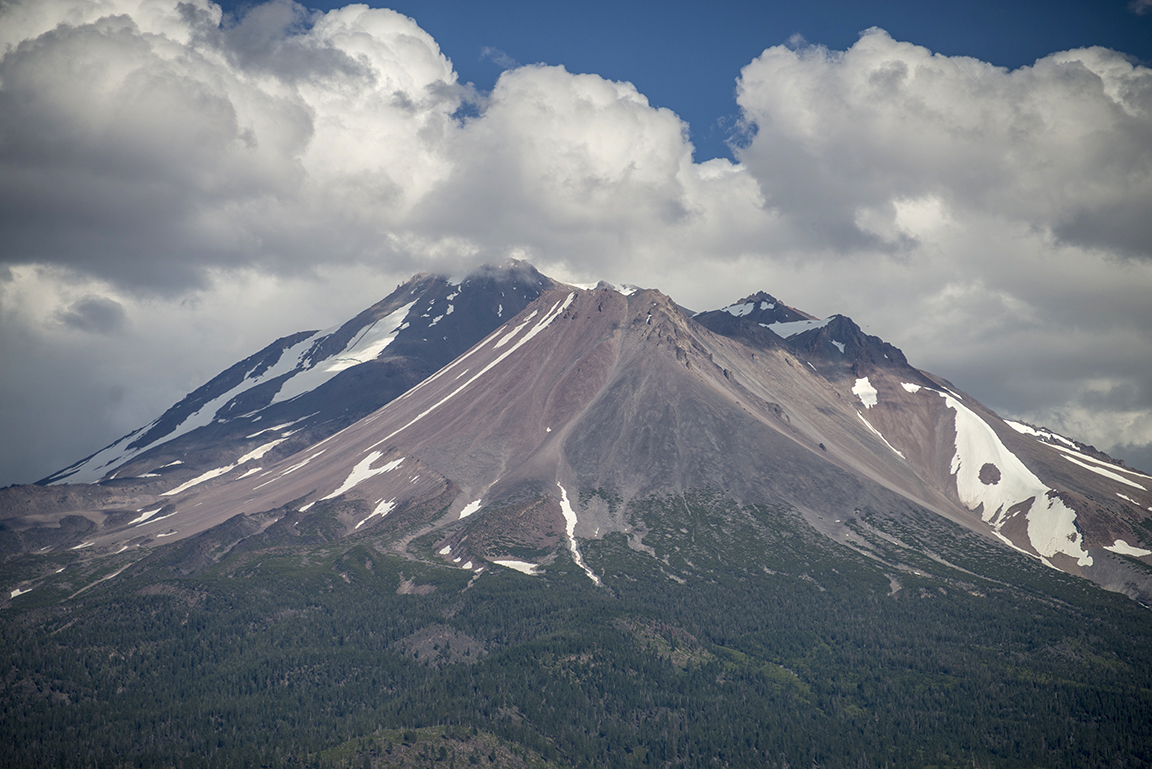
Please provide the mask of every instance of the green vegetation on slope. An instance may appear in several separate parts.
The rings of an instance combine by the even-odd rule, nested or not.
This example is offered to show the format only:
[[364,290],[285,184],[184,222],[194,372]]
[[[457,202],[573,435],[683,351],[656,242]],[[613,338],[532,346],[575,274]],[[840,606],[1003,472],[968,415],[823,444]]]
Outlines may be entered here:
[[582,543],[585,559],[605,582],[599,589],[562,552],[543,574],[532,577],[490,565],[482,575],[396,557],[371,532],[340,542],[239,552],[193,577],[133,569],[71,598],[4,610],[0,626],[4,671],[0,716],[0,764],[7,766],[511,766],[1130,767],[1152,765],[1152,616],[1144,609],[925,514],[895,521],[863,512],[852,521],[856,550],[833,543],[785,507],[739,507],[713,490],[643,502],[630,510],[654,556],[631,549],[622,534]]

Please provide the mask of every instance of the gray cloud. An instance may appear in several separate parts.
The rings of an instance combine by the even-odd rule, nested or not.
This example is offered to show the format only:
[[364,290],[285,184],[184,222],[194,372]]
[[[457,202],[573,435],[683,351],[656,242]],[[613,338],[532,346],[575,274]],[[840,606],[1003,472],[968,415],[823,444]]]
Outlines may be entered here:
[[60,322],[73,329],[103,334],[113,334],[124,329],[127,321],[127,316],[124,307],[118,302],[110,298],[98,296],[86,296],[56,314]]

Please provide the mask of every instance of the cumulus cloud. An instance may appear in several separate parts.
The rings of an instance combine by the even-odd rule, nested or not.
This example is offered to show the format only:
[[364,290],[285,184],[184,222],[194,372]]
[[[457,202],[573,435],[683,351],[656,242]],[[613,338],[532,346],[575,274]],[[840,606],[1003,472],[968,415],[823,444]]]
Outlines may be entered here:
[[935,53],[870,29],[847,51],[831,51],[798,38],[766,50],[739,73],[737,95],[743,129],[732,159],[695,163],[687,126],[674,112],[654,107],[633,85],[555,66],[521,65],[488,52],[504,70],[490,94],[460,83],[449,59],[414,19],[356,4],[320,13],[286,0],[259,5],[233,20],[208,0],[24,0],[0,4],[0,402],[32,405],[0,412],[0,431],[55,436],[85,434],[88,450],[39,448],[39,478],[139,425],[226,366],[284,333],[340,322],[390,291],[394,281],[418,269],[457,270],[510,255],[526,258],[560,278],[626,281],[659,287],[696,310],[718,306],[761,287],[816,314],[845,313],[904,348],[914,362],[949,377],[996,409],[1066,428],[1102,447],[1152,444],[1152,343],[1142,329],[1152,328],[1152,71],[1112,51],[1097,48],[1055,53],[1017,71]]
[[1069,243],[1152,259],[1152,221],[1143,213],[1152,209],[1152,70],[1135,65],[1120,53],[1098,48],[1057,53],[1012,72],[971,58],[941,56],[872,28],[847,52],[834,52],[819,46],[769,48],[741,72],[737,97],[753,135],[737,156],[758,178],[769,205],[789,215],[800,238],[841,250],[911,248],[917,235],[915,221],[900,221],[910,208],[997,214],[1038,227]]
[[206,2],[165,5],[144,0],[109,0],[103,3],[51,3],[61,24],[50,25],[40,3],[17,3],[0,10],[8,37],[0,69],[0,225],[6,234],[0,257],[7,264],[40,263],[63,265],[121,283],[176,291],[201,285],[211,267],[261,265],[277,270],[308,269],[321,252],[329,260],[360,260],[379,255],[384,234],[447,170],[441,157],[443,137],[462,98],[453,69],[433,40],[410,19],[392,11],[353,6],[314,16],[288,1],[258,6],[234,27],[222,27],[219,8]]

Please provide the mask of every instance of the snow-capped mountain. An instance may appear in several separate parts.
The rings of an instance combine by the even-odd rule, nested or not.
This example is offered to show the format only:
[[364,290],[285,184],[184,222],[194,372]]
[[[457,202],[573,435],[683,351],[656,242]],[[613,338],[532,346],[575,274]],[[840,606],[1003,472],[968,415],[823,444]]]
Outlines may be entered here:
[[486,267],[460,280],[431,275],[416,275],[381,301],[345,323],[322,331],[303,331],[282,338],[216,376],[153,421],[89,457],[40,481],[49,485],[147,477],[167,473],[223,466],[229,459],[238,464],[284,456],[351,423],[398,396],[461,353],[556,284],[525,263],[512,261],[500,267]]
[[219,375],[154,422],[89,458],[44,480],[53,489],[6,489],[9,549],[78,548],[94,555],[139,550],[194,537],[211,537],[218,556],[239,544],[382,534],[406,554],[478,571],[495,563],[532,572],[566,550],[594,582],[602,577],[581,557],[581,544],[620,533],[640,551],[643,524],[633,511],[646,500],[712,489],[738,505],[782,505],[800,512],[815,529],[850,547],[869,552],[857,534],[862,516],[897,518],[931,511],[1055,567],[1148,602],[1152,595],[1146,564],[1152,564],[1152,478],[1047,430],[1003,420],[950,383],[913,367],[897,347],[867,334],[846,316],[817,319],[760,292],[719,310],[691,315],[655,289],[565,286],[518,262],[455,281],[420,275],[338,329],[288,336]]

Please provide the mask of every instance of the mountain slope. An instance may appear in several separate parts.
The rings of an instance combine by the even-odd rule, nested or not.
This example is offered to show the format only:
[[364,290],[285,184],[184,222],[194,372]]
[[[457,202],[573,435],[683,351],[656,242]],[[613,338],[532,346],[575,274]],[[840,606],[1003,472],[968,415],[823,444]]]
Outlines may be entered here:
[[[895,521],[926,509],[1057,567],[1145,601],[1152,599],[1148,521],[1150,479],[1027,426],[1007,423],[948,383],[911,366],[902,352],[839,315],[819,321],[760,293],[729,307],[691,316],[658,290],[562,287],[520,263],[457,283],[419,275],[385,300],[331,333],[287,338],[218,376],[126,444],[131,454],[100,466],[94,458],[54,477],[52,484],[86,472],[117,476],[100,484],[108,493],[64,493],[55,506],[30,491],[20,503],[24,516],[8,523],[11,550],[52,538],[24,533],[52,523],[59,527],[58,547],[80,547],[94,554],[151,547],[203,534],[239,515],[247,517],[242,538],[303,526],[311,515],[322,515],[327,538],[347,536],[383,524],[403,553],[414,537],[435,533],[435,559],[479,569],[487,562],[515,562],[532,571],[567,549],[579,562],[581,543],[619,531],[636,544],[643,532],[631,508],[640,500],[718,489],[736,505],[787,505],[828,537],[852,544],[854,523],[867,510]],[[524,309],[456,358],[453,351],[520,303]],[[189,431],[208,414],[213,422]]]
[[[527,264],[511,261],[497,267],[486,267],[456,282],[443,276],[416,275],[381,301],[340,326],[324,331],[301,332],[282,338],[216,376],[150,423],[85,459],[40,481],[44,484],[90,483],[113,478],[145,477],[151,472],[187,477],[200,469],[245,457],[282,456],[330,434],[385,404],[456,357],[494,328],[515,315],[554,283]],[[176,471],[168,462],[186,465]]]
[[1148,512],[1152,510],[1152,476],[1127,468],[1087,446],[1026,425],[1005,421],[947,381],[912,367],[898,348],[862,331],[851,319],[837,315],[823,320],[762,317],[762,309],[774,299],[747,313],[748,300],[723,310],[696,315],[696,321],[752,344],[761,343],[764,328],[773,329],[793,351],[855,407],[858,418],[929,485],[978,518],[966,523],[1069,573],[1081,575],[1146,602],[1152,597],[1147,568],[1152,551],[1140,544],[1151,544]]

